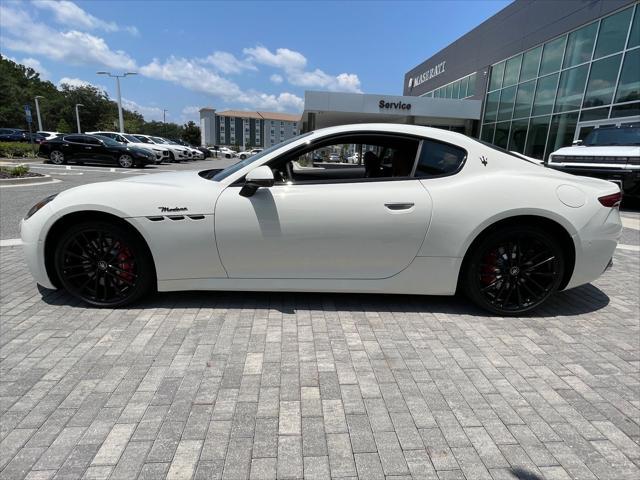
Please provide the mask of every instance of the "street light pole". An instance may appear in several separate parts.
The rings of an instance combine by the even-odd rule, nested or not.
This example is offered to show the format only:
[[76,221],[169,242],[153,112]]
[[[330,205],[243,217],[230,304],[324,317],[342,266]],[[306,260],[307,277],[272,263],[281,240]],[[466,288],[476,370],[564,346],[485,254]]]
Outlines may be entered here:
[[75,110],[77,122],[77,130],[79,134],[82,133],[81,130],[80,119],[79,115],[79,111],[78,107],[82,107],[85,105],[81,104],[76,104],[75,106]]
[[38,99],[42,98],[46,98],[45,97],[38,95],[39,96],[35,96],[35,103],[37,116],[38,124],[38,131],[43,131],[42,122]]
[[121,75],[113,74],[110,72],[100,71],[96,73],[99,75],[106,75],[113,78],[116,78],[116,90],[118,107],[119,121],[119,129],[120,133],[124,133],[124,122],[123,115],[121,94],[120,83],[120,79],[130,75],[137,75],[137,72],[127,72]]
[[166,112],[168,112],[168,110],[167,109],[163,109],[163,135],[166,136]]

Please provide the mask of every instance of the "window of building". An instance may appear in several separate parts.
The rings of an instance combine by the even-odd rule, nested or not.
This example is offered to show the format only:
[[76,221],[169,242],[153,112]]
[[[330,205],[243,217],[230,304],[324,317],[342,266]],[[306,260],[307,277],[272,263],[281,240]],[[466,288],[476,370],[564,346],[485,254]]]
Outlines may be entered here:
[[519,120],[514,120],[511,125],[509,141],[507,148],[509,150],[516,151],[519,153],[523,153],[525,148],[525,142],[527,134],[529,119],[525,119]]
[[526,155],[536,158],[543,158],[545,152],[545,148],[549,126],[550,120],[550,116],[544,116],[542,117],[536,117],[531,119],[525,148],[525,155]]
[[629,37],[627,48],[630,49],[636,47],[640,45],[640,8],[636,7],[635,13]]
[[506,61],[504,74],[503,81],[503,87],[507,87],[516,84],[518,80],[522,58],[521,54]]
[[485,103],[484,122],[493,122],[496,120],[497,114],[500,95],[500,91],[496,91],[488,94]]
[[467,97],[470,97],[475,96],[476,84],[476,73],[471,74],[469,77],[467,93]]
[[480,139],[487,142],[492,143],[495,130],[495,125],[496,124],[492,123],[491,124],[487,124],[483,125],[481,134]]
[[453,90],[453,84],[450,84],[446,86],[446,98],[450,99],[452,98]]
[[615,100],[616,103],[627,102],[640,99],[640,48],[626,52],[621,73]]
[[496,123],[494,139],[493,143],[497,146],[506,149],[508,142],[510,126],[511,122],[507,121],[503,122]]
[[505,62],[501,62],[491,67],[491,74],[489,84],[489,91],[492,91],[502,87],[502,80],[504,72],[505,66]]
[[607,119],[609,114],[609,107],[602,108],[597,108],[593,109],[583,110],[580,115],[580,122],[591,121],[596,120]]
[[583,108],[593,107],[610,104],[613,96],[621,59],[622,55],[619,54],[596,61],[592,63],[583,104]]
[[547,145],[546,155],[566,145],[570,145],[573,139],[578,118],[578,112],[572,112],[553,116],[551,123]]
[[556,102],[554,112],[561,112],[579,109],[581,105],[589,65],[583,65],[562,72],[559,83]]
[[611,118],[615,118],[631,116],[640,116],[640,102],[635,102],[633,103],[629,103],[621,105],[616,105],[612,107],[611,114]]
[[461,98],[460,97],[460,83],[461,82],[457,81],[453,83],[452,98],[457,99]]
[[587,62],[591,59],[591,55],[593,50],[593,46],[598,27],[598,23],[594,22],[569,34],[564,58],[563,69]]
[[566,36],[563,36],[544,45],[539,75],[542,76],[559,70],[562,63],[562,57],[566,40]]
[[469,77],[466,77],[461,80],[460,87],[460,98],[465,98],[467,97],[467,93],[468,83]]
[[553,103],[556,91],[558,78],[558,74],[554,74],[538,79],[533,105],[532,115],[534,116],[552,113]]
[[542,47],[540,46],[535,48],[524,53],[522,63],[520,75],[520,81],[523,82],[534,78],[537,76],[540,60],[540,56],[542,51]]
[[631,18],[633,12],[633,8],[629,8],[606,18],[601,21],[600,29],[594,55],[594,59],[622,51],[624,48]]
[[535,81],[530,81],[525,83],[520,84],[517,91],[514,109],[513,118],[529,117],[532,103],[535,85]]
[[499,108],[497,118],[498,121],[507,120],[511,120],[512,115],[515,96],[516,86],[512,86],[503,89],[501,95]]

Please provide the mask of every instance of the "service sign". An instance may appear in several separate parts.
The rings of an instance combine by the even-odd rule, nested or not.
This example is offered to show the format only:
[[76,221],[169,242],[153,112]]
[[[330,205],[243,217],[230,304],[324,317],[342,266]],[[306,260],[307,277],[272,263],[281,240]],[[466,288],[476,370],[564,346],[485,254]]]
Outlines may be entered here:
[[29,105],[26,105],[24,106],[25,116],[27,123],[32,123],[32,117],[31,110]]

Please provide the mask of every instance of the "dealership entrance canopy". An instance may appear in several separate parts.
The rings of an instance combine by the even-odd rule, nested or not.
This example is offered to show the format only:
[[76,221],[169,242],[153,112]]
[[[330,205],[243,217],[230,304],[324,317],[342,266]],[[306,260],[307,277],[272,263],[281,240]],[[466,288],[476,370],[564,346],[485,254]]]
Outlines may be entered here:
[[302,117],[302,131],[309,131],[325,127],[355,123],[398,123],[440,127],[471,134],[474,128],[474,122],[479,121],[481,113],[481,100],[446,99],[421,97],[313,91],[306,91],[304,110]]

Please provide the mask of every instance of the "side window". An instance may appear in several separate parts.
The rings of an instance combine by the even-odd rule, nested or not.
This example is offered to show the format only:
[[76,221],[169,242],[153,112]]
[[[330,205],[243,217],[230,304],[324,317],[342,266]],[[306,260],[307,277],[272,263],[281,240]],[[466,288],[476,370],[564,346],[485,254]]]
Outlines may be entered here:
[[83,137],[78,135],[69,135],[64,137],[63,136],[63,140],[67,142],[78,143],[84,143],[83,141]]
[[101,143],[102,142],[98,139],[94,137],[88,136],[83,136],[81,142],[86,144],[93,145],[100,145]]
[[419,142],[416,138],[386,134],[377,134],[345,135],[331,139],[323,139],[296,152],[286,154],[270,163],[277,183],[292,183],[346,181],[354,181],[368,179],[377,179],[381,180],[410,177],[416,158]]
[[466,158],[466,151],[461,148],[448,144],[426,139],[423,142],[419,160],[415,172],[415,177],[422,178],[451,174],[458,170]]

